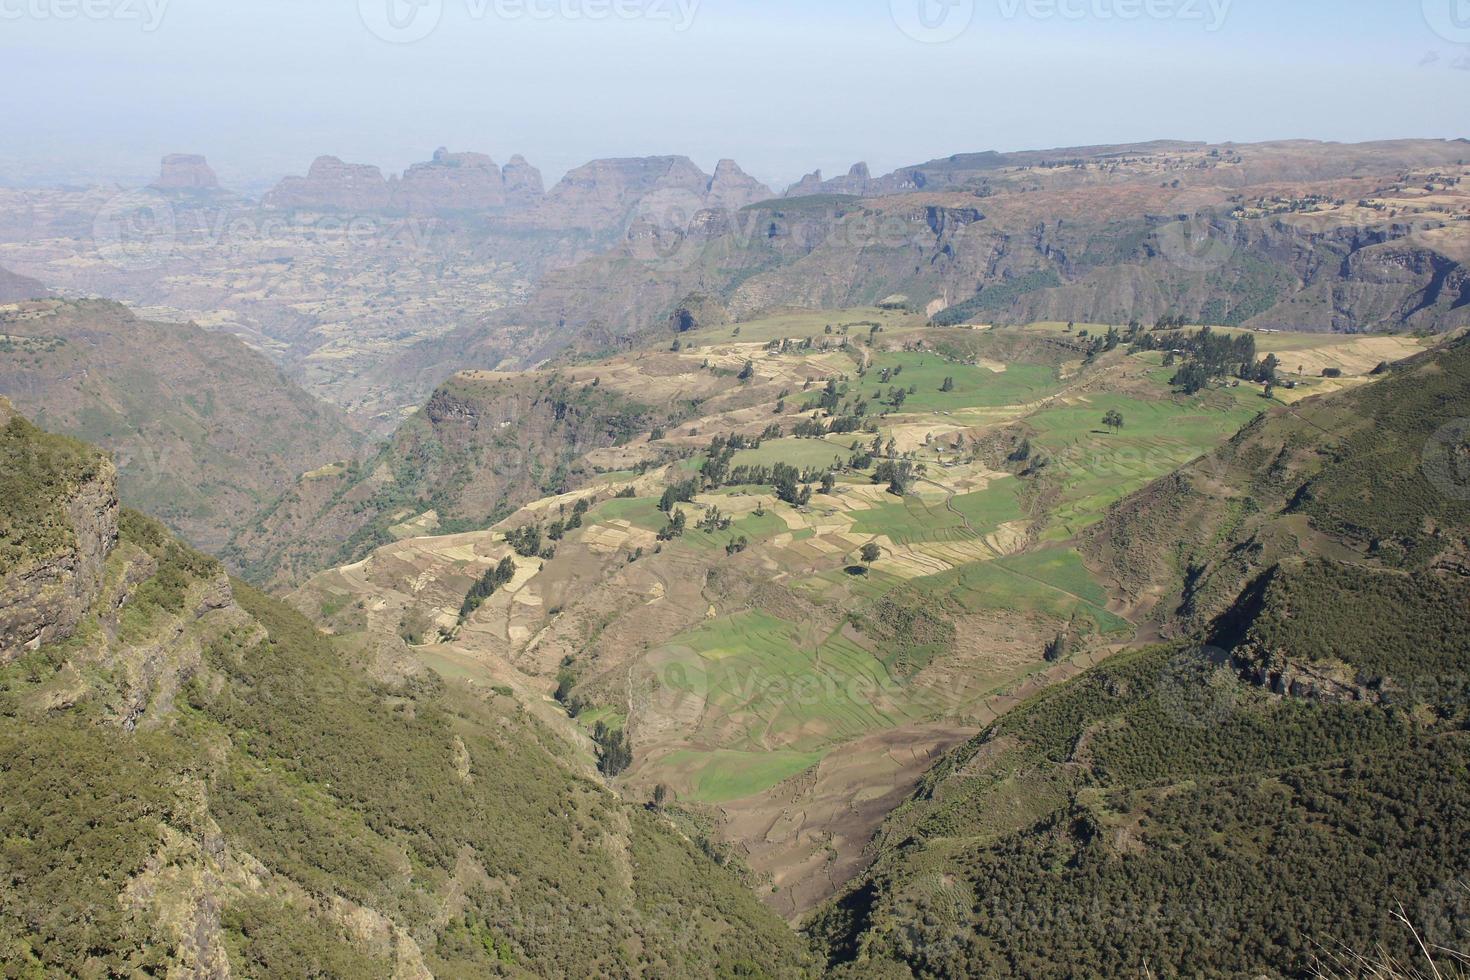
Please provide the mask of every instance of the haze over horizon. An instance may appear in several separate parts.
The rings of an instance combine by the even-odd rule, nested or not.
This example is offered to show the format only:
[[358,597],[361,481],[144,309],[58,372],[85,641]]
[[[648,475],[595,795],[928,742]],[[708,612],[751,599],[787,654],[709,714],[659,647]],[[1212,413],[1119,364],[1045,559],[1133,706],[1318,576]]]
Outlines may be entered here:
[[[708,171],[724,156],[778,189],[817,167],[832,177],[862,159],[877,173],[952,153],[1175,139],[1247,142],[1293,137],[1344,141],[1467,135],[1443,108],[1470,95],[1470,32],[1449,0],[1386,6],[1372,2],[1273,4],[1260,0],[896,0],[809,3],[794,12],[762,0],[346,0],[311,7],[272,0],[244,9],[209,0],[1,0],[0,83],[24,95],[9,106],[10,130],[26,136],[0,152],[0,173],[9,183],[146,179],[168,151],[204,153],[227,185],[255,190],[327,153],[397,172],[441,146],[489,153],[500,162],[521,153],[553,180],[594,157],[686,154]],[[1344,83],[1348,64],[1366,81]]]

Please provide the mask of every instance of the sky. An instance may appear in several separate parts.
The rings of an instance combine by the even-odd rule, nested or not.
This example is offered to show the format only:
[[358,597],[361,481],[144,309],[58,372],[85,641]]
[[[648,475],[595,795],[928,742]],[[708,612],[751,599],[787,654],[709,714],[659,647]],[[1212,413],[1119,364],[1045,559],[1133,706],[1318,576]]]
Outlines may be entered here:
[[441,146],[488,153],[501,162],[521,152],[553,181],[568,169],[597,157],[682,153],[709,170],[725,156],[779,188],[816,168],[831,176],[862,160],[876,173],[959,152],[1032,149],[1165,138],[1247,142],[1288,137],[1339,140],[1470,136],[1470,0],[621,0],[0,0],[1,182],[143,181],[166,152],[205,153],[227,186],[256,190],[328,153],[397,172]]

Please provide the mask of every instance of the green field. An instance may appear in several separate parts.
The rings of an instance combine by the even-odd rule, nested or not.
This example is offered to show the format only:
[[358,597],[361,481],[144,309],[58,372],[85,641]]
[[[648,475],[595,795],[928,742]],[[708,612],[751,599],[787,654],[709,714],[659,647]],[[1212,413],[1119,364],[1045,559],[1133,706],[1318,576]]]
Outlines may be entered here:
[[1105,609],[1106,595],[1087,571],[1076,551],[1070,548],[1055,548],[987,562],[976,563],[936,575],[914,580],[913,586],[950,598],[973,612],[992,611],[1034,612],[1065,620],[1077,616],[1092,620],[1103,633],[1125,633],[1131,630],[1130,624]]
[[734,456],[731,463],[732,468],[743,466],[771,466],[777,463],[784,463],[802,469],[828,467],[836,463],[839,467],[845,465],[851,454],[850,446],[853,440],[863,440],[863,434],[857,433],[831,440],[787,438],[765,442],[757,449],[739,451]]
[[726,750],[703,752],[685,750],[672,753],[660,761],[660,767],[670,771],[686,773],[693,788],[692,802],[720,804],[754,795],[772,787],[820,762],[824,754],[819,752],[745,752]]
[[924,541],[953,541],[976,536],[965,529],[966,519],[978,535],[990,533],[1002,524],[1022,519],[1023,515],[1017,496],[1018,487],[1015,480],[1003,480],[984,490],[955,496],[947,505],[942,496],[926,484],[920,484],[921,494],[912,494],[903,498],[894,497],[875,507],[854,513],[854,531],[861,534],[886,535],[897,544],[911,544]]
[[[1065,540],[1100,519],[1108,506],[1199,456],[1231,436],[1260,411],[1265,402],[1232,392],[1211,392],[1199,398],[1150,401],[1107,393],[1093,394],[1087,404],[1048,408],[1028,417],[1027,424],[1036,434],[1030,441],[1050,459],[1049,478],[1060,481],[1061,496],[1052,512],[1053,520],[1044,537],[1053,541]],[[1120,411],[1126,423],[1121,431],[1108,434],[1101,421],[1108,410]]]
[[[918,389],[907,396],[901,409],[903,413],[956,411],[974,407],[990,408],[1034,402],[1056,391],[1058,386],[1055,370],[1043,365],[1012,362],[1004,372],[996,372],[987,368],[950,362],[936,354],[896,352],[875,356],[866,377],[854,384],[854,389],[870,399],[878,391],[886,400],[890,388],[897,387]],[[900,374],[885,385],[879,382],[880,371],[885,368],[901,368]],[[955,386],[949,393],[940,390],[945,379],[953,377]],[[880,410],[875,402],[873,411]]]

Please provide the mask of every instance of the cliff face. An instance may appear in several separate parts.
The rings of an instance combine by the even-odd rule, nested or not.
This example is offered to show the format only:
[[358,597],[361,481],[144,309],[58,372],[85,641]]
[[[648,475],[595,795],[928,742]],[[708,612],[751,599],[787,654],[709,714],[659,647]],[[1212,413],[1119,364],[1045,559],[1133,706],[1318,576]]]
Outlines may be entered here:
[[415,164],[406,171],[392,196],[394,206],[412,212],[429,212],[467,209],[484,210],[502,208],[506,203],[506,189],[501,169],[489,156],[476,153],[451,153],[441,147],[430,162]]
[[334,156],[323,156],[315,159],[306,177],[286,177],[263,200],[264,206],[283,209],[380,210],[388,207],[391,199],[391,190],[380,169],[372,165],[349,164]]
[[204,156],[188,154],[171,154],[163,157],[159,176],[152,186],[155,189],[165,191],[209,191],[220,189],[217,177]]
[[451,214],[464,211],[499,213],[522,211],[535,205],[545,196],[540,172],[517,154],[503,170],[487,154],[451,151],[440,147],[429,161],[412,165],[399,177],[385,178],[377,167],[344,163],[336,157],[318,157],[306,177],[286,177],[263,200],[264,206],[283,210],[296,208],[343,211],[401,211],[413,214]]
[[104,563],[118,536],[117,472],[108,459],[71,441],[46,435],[18,416],[4,399],[0,397],[0,458],[5,466],[0,478],[0,495],[7,497],[0,510],[0,663],[7,662],[23,650],[67,638],[95,600],[102,582]]

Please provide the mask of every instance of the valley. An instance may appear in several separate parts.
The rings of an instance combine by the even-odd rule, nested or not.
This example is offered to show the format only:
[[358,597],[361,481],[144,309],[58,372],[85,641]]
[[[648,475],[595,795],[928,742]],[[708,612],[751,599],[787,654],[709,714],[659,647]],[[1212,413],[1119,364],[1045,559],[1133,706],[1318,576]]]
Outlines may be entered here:
[[[862,309],[792,314],[678,333],[676,350],[655,346],[556,368],[559,384],[659,406],[688,405],[682,417],[585,453],[575,489],[529,501],[490,530],[432,536],[439,514],[403,514],[393,543],[305,583],[290,601],[338,636],[401,646],[406,655],[480,688],[510,685],[585,753],[606,758],[598,727],[629,739],[632,764],[609,774],[630,799],[650,799],[658,788],[711,825],[730,859],[750,867],[769,906],[796,922],[867,866],[869,837],[937,760],[1037,694],[1092,668],[1156,632],[1138,595],[1083,550],[1113,504],[1222,445],[1255,417],[1286,405],[1248,381],[1179,394],[1161,352],[1108,346],[1108,326],[1052,324],[942,328],[899,310]],[[1376,366],[1423,350],[1421,340],[1224,331],[1289,364],[1272,390],[1294,398],[1365,384]],[[507,560],[515,571],[467,614],[464,599],[476,582]],[[455,385],[513,384],[510,379],[468,372]],[[903,495],[889,487],[893,467],[902,468]],[[1341,378],[1322,379],[1324,364],[1343,365]],[[527,549],[518,532],[535,528],[537,546]],[[683,532],[669,534],[673,513],[683,514]]]
[[108,237],[104,189],[0,190],[0,448],[0,790],[0,841],[20,874],[0,883],[0,961],[45,974],[823,976],[1356,975],[1324,947],[1414,955],[1388,901],[1405,904],[1446,949],[1470,948],[1455,889],[1463,883],[1469,526],[1464,510],[1469,200],[1459,142],[1162,144],[952,157],[876,176],[809,177],[779,196],[724,160],[708,175],[684,156],[594,160],[547,189],[529,163],[444,151],[398,176],[328,157],[254,202],[221,189],[201,157],[169,156],[144,201],[170,224]]

